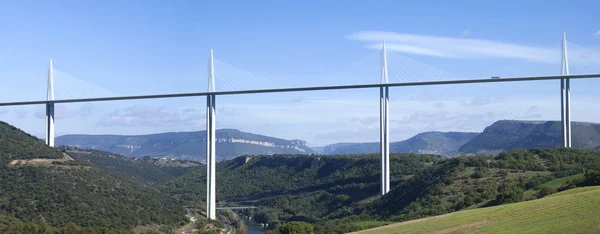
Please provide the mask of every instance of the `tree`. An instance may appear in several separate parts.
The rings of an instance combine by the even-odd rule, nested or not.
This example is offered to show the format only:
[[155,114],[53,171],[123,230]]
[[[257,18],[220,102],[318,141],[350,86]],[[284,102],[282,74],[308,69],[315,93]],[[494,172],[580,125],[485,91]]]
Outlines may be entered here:
[[471,175],[471,178],[478,179],[478,178],[482,178],[488,176],[490,174],[490,170],[486,167],[478,167],[474,170],[476,171]]
[[521,201],[523,198],[524,194],[523,190],[516,185],[512,180],[507,180],[506,182],[501,185],[498,189],[498,194],[496,197],[495,204],[497,205],[517,202]]
[[304,222],[300,222],[294,221],[295,222],[290,222],[285,224],[280,227],[279,228],[279,232],[283,234],[313,234],[314,232],[314,226],[308,223]]
[[586,171],[586,173],[584,175],[584,179],[582,182],[578,183],[578,186],[591,186],[600,185],[600,172],[596,171]]

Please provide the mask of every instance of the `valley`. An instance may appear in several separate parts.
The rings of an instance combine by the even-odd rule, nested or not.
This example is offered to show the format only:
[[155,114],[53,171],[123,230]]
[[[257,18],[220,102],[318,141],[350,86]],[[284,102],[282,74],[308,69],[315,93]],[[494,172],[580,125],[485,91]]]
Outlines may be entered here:
[[0,10],[0,234],[237,234],[454,233],[600,233],[600,127],[598,93],[600,82],[600,1],[480,1],[476,2],[376,1],[62,1],[2,1]]
[[[445,157],[437,154],[409,153],[391,153],[391,168],[392,190],[382,198],[379,194],[379,154],[310,155],[300,154],[248,155],[220,161],[217,165],[217,206],[254,206],[258,208],[233,212],[219,211],[220,220],[209,221],[204,218],[206,193],[206,164],[197,161],[144,156],[133,158],[103,151],[66,146],[49,148],[33,137],[3,122],[0,126],[0,143],[3,182],[0,186],[0,217],[7,221],[0,223],[0,231],[23,230],[28,227],[43,227],[49,230],[109,230],[114,233],[170,233],[174,230],[197,230],[201,232],[216,232],[232,229],[242,231],[246,229],[240,217],[249,216],[255,222],[269,225],[268,233],[282,233],[295,226],[311,229],[316,233],[345,233],[367,229],[398,222],[402,225],[410,225],[427,221],[412,221],[435,216],[446,217],[488,209],[501,209],[506,204],[541,201],[557,192],[577,188],[597,185],[600,166],[600,152],[592,149],[575,149],[534,147],[530,149],[508,149],[492,155],[474,153],[470,156]],[[405,142],[472,142],[482,135],[500,131],[496,125],[479,134],[467,133],[423,133]],[[448,226],[457,230],[487,228],[497,221],[473,221],[467,224],[448,222]],[[537,128],[538,123],[517,123],[522,126]],[[190,223],[190,213],[194,214],[196,222]],[[499,123],[507,129],[514,124]],[[456,144],[444,143],[456,148]]]

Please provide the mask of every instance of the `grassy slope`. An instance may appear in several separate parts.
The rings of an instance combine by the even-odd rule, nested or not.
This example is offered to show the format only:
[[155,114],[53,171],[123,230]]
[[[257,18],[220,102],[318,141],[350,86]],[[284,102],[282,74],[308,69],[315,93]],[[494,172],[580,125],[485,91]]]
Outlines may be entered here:
[[358,233],[430,233],[434,232],[447,233],[538,233],[567,233],[576,231],[580,233],[600,233],[600,216],[596,214],[600,207],[600,187],[587,187],[570,190],[541,199],[518,203],[486,208],[462,211],[445,215],[400,223],[362,231]]

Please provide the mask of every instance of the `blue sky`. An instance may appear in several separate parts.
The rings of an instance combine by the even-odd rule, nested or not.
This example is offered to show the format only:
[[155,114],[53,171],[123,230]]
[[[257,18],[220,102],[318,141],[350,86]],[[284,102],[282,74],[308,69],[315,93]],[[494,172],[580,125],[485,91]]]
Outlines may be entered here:
[[[390,64],[396,69],[390,73],[390,82],[405,81],[409,78],[444,78],[439,74],[453,74],[460,78],[525,75],[559,75],[560,43],[563,30],[568,33],[571,73],[600,73],[600,35],[599,1],[585,1],[404,1],[246,1],[133,1],[53,1],[49,3],[34,1],[13,1],[0,3],[0,101],[38,100],[45,98],[48,59],[53,59],[57,84],[63,92],[69,87],[91,87],[79,79],[120,95],[200,91],[206,89],[206,69],[209,50],[215,50],[218,90],[246,87],[255,88],[306,86],[327,84],[378,83],[379,46],[382,40],[387,40]],[[345,141],[377,141],[378,90],[362,90],[222,97],[218,101],[218,126],[289,139],[303,139],[313,146]],[[558,82],[533,83],[402,88],[393,88],[391,94],[391,140],[403,140],[421,131],[482,131],[484,127],[500,119],[559,119]],[[142,134],[169,131],[204,130],[204,98],[182,99],[128,101],[116,103],[64,104],[57,107],[57,134],[86,133]],[[598,98],[596,88],[600,81],[573,81],[573,120],[597,122]],[[43,136],[43,106],[0,108],[0,118],[38,136]],[[56,97],[83,96],[91,93],[82,91]],[[437,69],[425,68],[424,63]]]

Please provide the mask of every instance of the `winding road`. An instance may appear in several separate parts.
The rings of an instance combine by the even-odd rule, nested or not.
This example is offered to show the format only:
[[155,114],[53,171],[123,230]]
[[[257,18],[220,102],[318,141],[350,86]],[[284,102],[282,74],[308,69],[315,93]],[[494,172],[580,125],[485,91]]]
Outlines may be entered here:
[[234,233],[234,229],[231,227],[229,219],[223,216],[224,215],[219,215],[219,217],[220,221],[224,224],[226,229],[225,230],[224,234]]
[[182,234],[188,233],[192,233],[191,231],[197,227],[197,221],[191,208],[186,208],[186,210],[188,214],[190,217],[190,222],[191,220],[193,224],[183,231]]

